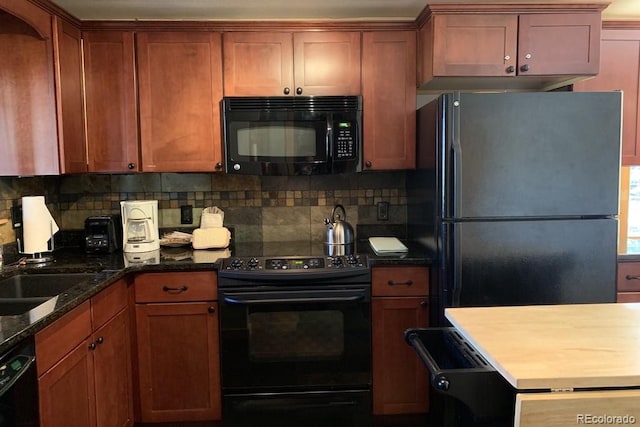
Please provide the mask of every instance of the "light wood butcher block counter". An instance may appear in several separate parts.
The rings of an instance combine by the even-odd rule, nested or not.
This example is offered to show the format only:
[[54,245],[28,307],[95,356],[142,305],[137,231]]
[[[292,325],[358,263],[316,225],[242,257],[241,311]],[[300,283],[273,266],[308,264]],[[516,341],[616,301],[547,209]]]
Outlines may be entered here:
[[456,308],[447,309],[445,315],[452,324],[517,391],[514,425],[520,427],[546,426],[573,426],[581,424],[640,424],[640,303],[622,304],[597,304]]

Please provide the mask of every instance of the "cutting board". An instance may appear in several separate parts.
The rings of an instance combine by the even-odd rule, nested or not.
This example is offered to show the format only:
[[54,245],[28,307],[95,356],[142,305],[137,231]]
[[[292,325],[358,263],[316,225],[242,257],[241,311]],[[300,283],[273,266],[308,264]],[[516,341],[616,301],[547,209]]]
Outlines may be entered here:
[[372,248],[377,254],[394,253],[398,253],[407,252],[408,248],[398,239],[394,237],[369,237],[369,243]]

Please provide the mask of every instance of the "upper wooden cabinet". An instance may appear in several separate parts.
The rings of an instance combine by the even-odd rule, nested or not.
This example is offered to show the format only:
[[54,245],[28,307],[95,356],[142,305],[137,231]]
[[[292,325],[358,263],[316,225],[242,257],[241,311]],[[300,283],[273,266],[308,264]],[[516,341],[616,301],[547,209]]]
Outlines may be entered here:
[[139,170],[137,108],[134,61],[135,61],[133,32],[105,31],[92,31],[83,33],[84,45],[84,61],[85,75],[88,170],[92,172],[122,172]]
[[0,0],[0,140],[2,144],[2,154],[0,158],[0,175],[47,175],[59,173],[59,164],[53,58],[52,16],[29,2],[9,0]]
[[180,32],[160,33],[137,33],[137,45],[136,49],[139,85],[140,137],[143,172],[164,172],[213,171],[222,169],[222,154],[220,104],[222,97],[222,75],[221,34],[213,32]]
[[364,169],[372,170],[414,169],[416,156],[415,145],[416,95],[416,31],[382,31],[380,32],[364,32],[363,38],[362,80],[363,92],[363,131]]
[[228,32],[223,35],[224,69],[224,96],[347,95],[360,95],[361,36],[359,32],[319,32],[291,33],[283,32]]
[[489,5],[476,5],[464,6],[457,5],[431,5],[427,8],[431,13],[420,30],[420,70],[419,83],[421,88],[429,90],[514,89],[552,89],[598,73],[600,44],[601,5],[584,5],[580,8],[562,9],[562,5],[541,5],[502,10],[498,13]]
[[622,165],[640,165],[640,139],[638,133],[640,126],[640,116],[638,112],[640,93],[639,79],[640,75],[640,26],[636,29],[606,29],[602,30],[600,73],[596,77],[574,84],[574,91],[601,91],[622,90],[623,95]]
[[83,104],[82,71],[82,44],[80,30],[55,16],[54,21],[54,42],[56,81],[57,109],[58,117],[58,135],[60,151],[60,165],[63,173],[76,173],[87,172],[87,163]]

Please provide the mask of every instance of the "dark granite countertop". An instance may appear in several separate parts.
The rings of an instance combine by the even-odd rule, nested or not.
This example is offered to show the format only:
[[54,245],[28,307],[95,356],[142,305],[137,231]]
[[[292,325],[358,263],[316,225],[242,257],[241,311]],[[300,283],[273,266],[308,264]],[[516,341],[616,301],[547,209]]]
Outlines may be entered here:
[[623,262],[636,262],[640,261],[640,253],[629,253],[625,254],[619,254],[618,257],[618,261]]
[[[29,264],[19,267],[11,266],[11,257],[7,257],[5,268],[0,276],[0,280],[19,274],[43,274],[92,273],[89,279],[85,279],[63,293],[30,311],[22,315],[0,316],[0,355],[24,339],[33,335],[77,306],[127,274],[138,272],[167,271],[191,271],[217,269],[220,259],[232,256],[294,256],[325,256],[325,245],[305,241],[303,242],[255,242],[236,244],[225,250],[193,250],[189,247],[162,248],[158,251],[139,254],[127,254],[120,252],[102,255],[89,255],[79,248],[58,249],[54,253],[54,261],[41,265]],[[435,261],[434,253],[417,242],[402,240],[409,249],[408,253],[379,256],[374,253],[367,241],[363,240],[355,243],[355,252],[368,255],[371,265],[432,265]]]

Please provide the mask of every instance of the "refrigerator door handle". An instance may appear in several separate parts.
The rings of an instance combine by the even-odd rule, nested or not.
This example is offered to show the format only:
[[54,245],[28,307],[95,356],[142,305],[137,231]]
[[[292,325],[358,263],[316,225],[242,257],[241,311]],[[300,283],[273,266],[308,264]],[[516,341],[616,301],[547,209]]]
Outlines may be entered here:
[[452,209],[449,213],[449,217],[460,217],[461,215],[460,209],[462,205],[461,203],[462,197],[461,166],[462,168],[462,151],[460,135],[460,108],[461,102],[460,97],[460,93],[455,93],[453,97],[452,108],[452,115],[453,119],[451,122],[451,157],[452,155],[451,163],[453,174],[453,205],[448,207]]
[[459,230],[460,224],[452,224],[450,231],[450,238],[452,238],[453,246],[452,250],[454,259],[453,272],[453,282],[451,300],[454,307],[460,306],[460,298],[462,290],[462,262],[460,244],[460,235]]

